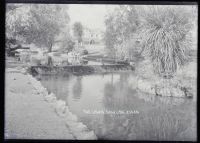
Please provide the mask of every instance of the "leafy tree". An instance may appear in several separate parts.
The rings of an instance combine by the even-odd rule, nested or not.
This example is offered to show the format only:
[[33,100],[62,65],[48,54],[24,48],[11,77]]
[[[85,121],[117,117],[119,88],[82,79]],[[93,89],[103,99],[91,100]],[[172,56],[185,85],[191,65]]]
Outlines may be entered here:
[[136,31],[140,23],[137,12],[135,6],[128,6],[124,5],[126,6],[120,6],[116,8],[113,12],[108,15],[105,21],[106,28],[105,37],[105,44],[107,48],[112,54],[112,56],[114,52],[116,55],[115,51],[130,39],[132,38],[132,33],[133,35]]
[[13,37],[18,37],[22,38],[25,42],[29,43],[33,43],[38,46],[48,48],[49,52],[53,51],[52,50],[52,47],[55,42],[57,36],[59,36],[59,35],[62,30],[66,30],[69,21],[69,17],[67,13],[67,7],[66,7],[59,5],[29,4],[25,4],[11,13],[7,13],[6,19],[7,35],[11,35]]
[[8,12],[16,10],[16,9],[21,7],[23,5],[19,4],[7,4],[6,7],[6,12]]
[[109,51],[111,56],[113,53],[115,54],[114,50],[115,52],[114,46],[117,40],[116,37],[116,33],[114,27],[114,17],[115,16],[111,15],[105,20],[106,28],[105,36],[104,38],[106,47],[108,51],[108,53]]
[[[29,18],[30,14],[28,12],[28,8],[27,10],[25,5],[18,6],[20,5],[16,4],[7,4],[6,7],[6,37],[9,39],[18,39],[18,41],[21,34],[22,36],[23,31],[28,27],[29,23]],[[23,17],[22,15],[23,13]]]
[[81,23],[79,22],[75,22],[73,28],[74,35],[77,39],[79,44],[80,43],[82,42],[83,31],[83,27]]
[[[62,40],[61,43],[60,48],[61,52],[69,52],[73,50],[74,48],[75,42],[71,40],[73,39],[70,37],[69,38],[63,37],[65,38],[61,39]],[[65,36],[67,36],[66,34]]]

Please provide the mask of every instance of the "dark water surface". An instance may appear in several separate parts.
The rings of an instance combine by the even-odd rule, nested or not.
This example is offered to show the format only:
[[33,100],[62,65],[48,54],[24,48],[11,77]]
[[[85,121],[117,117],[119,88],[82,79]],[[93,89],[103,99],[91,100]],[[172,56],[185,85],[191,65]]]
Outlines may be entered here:
[[65,101],[71,111],[78,116],[79,120],[85,124],[96,133],[99,139],[134,140],[196,140],[196,103],[194,100],[179,98],[163,97],[159,97],[138,92],[137,87],[137,76],[132,72],[125,72],[123,73],[95,74],[91,75],[77,76],[70,75],[60,76],[40,76],[41,82],[48,90],[56,94],[57,98]]

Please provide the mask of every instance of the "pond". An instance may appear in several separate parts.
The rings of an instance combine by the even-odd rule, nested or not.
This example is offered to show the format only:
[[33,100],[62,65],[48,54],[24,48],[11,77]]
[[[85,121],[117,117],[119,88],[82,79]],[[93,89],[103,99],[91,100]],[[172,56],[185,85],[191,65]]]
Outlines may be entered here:
[[76,114],[81,122],[87,125],[89,129],[93,130],[99,139],[120,140],[196,140],[196,102],[193,100],[180,98],[160,97],[143,93],[137,89],[137,77],[134,72],[122,72],[120,73],[98,74],[79,76],[70,75],[60,76],[46,76],[48,75],[39,76],[41,83],[51,92],[56,93],[57,98],[65,101],[72,113]]

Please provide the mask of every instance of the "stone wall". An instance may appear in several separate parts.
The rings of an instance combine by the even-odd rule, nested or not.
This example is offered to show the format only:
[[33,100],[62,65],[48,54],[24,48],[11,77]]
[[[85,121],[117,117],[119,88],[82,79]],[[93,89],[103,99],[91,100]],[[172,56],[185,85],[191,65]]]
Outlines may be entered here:
[[42,74],[40,75],[47,74],[71,74],[69,73],[76,74],[84,74],[101,73],[110,72],[121,71],[128,70],[133,71],[134,69],[134,67],[129,65],[117,64],[119,65],[115,64],[117,65],[84,65],[70,66],[66,66],[60,67],[62,66],[34,66],[30,67],[30,71],[33,75]]

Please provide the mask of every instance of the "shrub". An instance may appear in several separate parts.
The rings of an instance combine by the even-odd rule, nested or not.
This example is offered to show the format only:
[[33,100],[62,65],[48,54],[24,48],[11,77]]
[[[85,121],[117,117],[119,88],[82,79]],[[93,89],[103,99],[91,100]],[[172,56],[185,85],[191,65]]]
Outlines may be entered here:
[[82,55],[87,55],[88,53],[89,52],[85,49],[82,51]]
[[146,54],[150,57],[154,67],[155,72],[162,76],[173,75],[177,70],[177,66],[183,66],[187,62],[188,58],[187,54],[189,49],[191,45],[191,36],[189,32],[191,29],[192,25],[190,17],[191,17],[190,12],[188,12],[186,8],[162,6],[162,7],[157,6],[153,6],[152,8],[144,12],[142,16],[143,24],[141,28],[142,29],[141,34],[143,40],[143,44],[145,48]]

